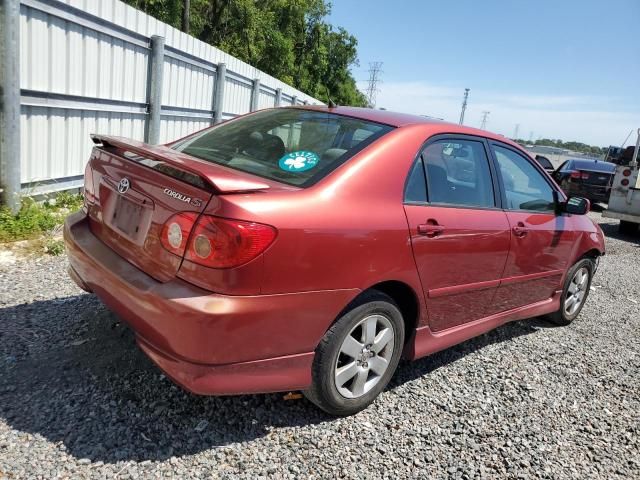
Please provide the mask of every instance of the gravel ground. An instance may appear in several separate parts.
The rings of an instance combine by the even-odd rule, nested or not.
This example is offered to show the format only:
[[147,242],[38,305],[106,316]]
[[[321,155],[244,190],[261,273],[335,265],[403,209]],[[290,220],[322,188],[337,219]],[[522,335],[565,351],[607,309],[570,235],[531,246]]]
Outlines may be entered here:
[[176,387],[157,370],[136,347],[131,332],[93,296],[80,292],[67,277],[65,257],[18,261],[0,266],[0,478],[325,478],[393,478],[412,477],[453,478],[640,478],[640,236],[621,238],[614,224],[592,213],[608,235],[608,254],[602,261],[590,297],[579,319],[569,327],[555,328],[539,319],[517,322],[420,361],[401,364],[392,385],[372,407],[350,418],[334,419],[322,413],[305,400],[284,400],[282,394],[216,398],[193,396]]

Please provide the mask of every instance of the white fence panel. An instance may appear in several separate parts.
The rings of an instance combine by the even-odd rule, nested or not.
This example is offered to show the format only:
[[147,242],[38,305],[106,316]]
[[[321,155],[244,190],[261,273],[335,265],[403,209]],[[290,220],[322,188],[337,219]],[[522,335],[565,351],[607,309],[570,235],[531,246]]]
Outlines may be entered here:
[[[35,193],[79,186],[92,146],[89,133],[104,133],[144,140],[149,128],[150,37],[156,34],[165,38],[159,138],[163,144],[213,124],[215,110],[220,109],[221,119],[227,119],[250,111],[254,78],[261,83],[256,109],[270,108],[276,105],[276,89],[282,89],[281,106],[291,105],[294,95],[302,103],[319,104],[317,100],[233,57],[145,14],[117,0],[21,0],[20,17],[21,148],[20,161],[20,177],[23,190]],[[227,66],[222,105],[215,105],[217,66],[221,62]]]
[[229,114],[238,115],[249,112],[250,110],[252,87],[250,83],[232,77],[228,77],[226,83],[222,111]]
[[161,122],[160,135],[160,143],[167,143],[185,136],[202,129],[209,127],[212,123],[208,120],[201,120],[179,116],[163,115]]
[[119,135],[142,140],[144,136],[144,116],[126,113],[82,110],[28,106],[23,106],[21,117],[21,148],[22,152],[21,173],[21,181],[26,191],[52,191],[68,188],[70,180],[74,185],[79,183],[92,147],[89,135],[98,131],[107,131],[114,135]]
[[190,109],[211,110],[213,103],[213,96],[215,79],[214,73],[190,64],[169,58],[165,58],[164,67],[162,105],[181,107]]
[[274,93],[268,92],[261,90],[259,95],[258,104],[258,109],[273,108],[275,105],[276,99],[276,95],[274,91]]
[[289,106],[293,105],[293,100],[291,97],[284,95],[282,95],[281,105],[284,106]]

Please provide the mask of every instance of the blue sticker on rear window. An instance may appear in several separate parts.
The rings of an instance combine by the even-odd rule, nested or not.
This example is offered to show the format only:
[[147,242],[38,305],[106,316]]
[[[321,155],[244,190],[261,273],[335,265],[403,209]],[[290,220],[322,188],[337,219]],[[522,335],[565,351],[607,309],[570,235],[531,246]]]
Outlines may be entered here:
[[303,172],[314,168],[318,163],[320,159],[316,153],[309,151],[296,151],[285,155],[279,160],[279,168],[285,171],[296,172]]

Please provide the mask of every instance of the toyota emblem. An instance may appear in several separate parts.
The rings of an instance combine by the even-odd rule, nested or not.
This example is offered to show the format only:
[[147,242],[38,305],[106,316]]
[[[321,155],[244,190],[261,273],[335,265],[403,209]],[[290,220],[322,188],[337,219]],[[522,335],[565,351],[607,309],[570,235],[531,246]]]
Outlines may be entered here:
[[122,194],[126,193],[130,187],[130,182],[128,178],[122,178],[118,184],[118,191],[121,195]]

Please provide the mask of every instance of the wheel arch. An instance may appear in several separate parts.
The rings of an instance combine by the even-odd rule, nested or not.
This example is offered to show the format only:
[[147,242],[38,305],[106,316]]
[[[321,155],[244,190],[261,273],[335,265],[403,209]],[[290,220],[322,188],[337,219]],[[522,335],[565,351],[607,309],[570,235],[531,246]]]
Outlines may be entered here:
[[[350,310],[353,304],[359,301],[362,297],[374,292],[380,292],[390,297],[396,304],[402,315],[405,328],[405,345],[412,340],[414,332],[418,325],[420,317],[420,304],[419,299],[415,291],[411,286],[404,282],[396,280],[387,280],[372,285],[362,291],[351,300],[337,316],[332,323],[332,325],[343,315]],[[330,325],[327,330],[331,327]]]
[[601,256],[603,256],[604,252],[596,248],[593,248],[583,253],[576,261],[576,262],[584,258],[589,258],[593,260],[595,260]]

